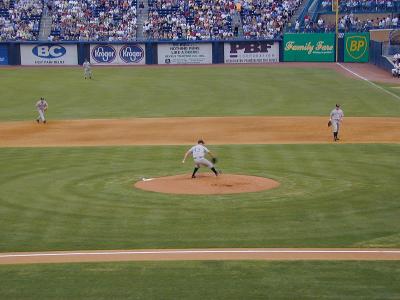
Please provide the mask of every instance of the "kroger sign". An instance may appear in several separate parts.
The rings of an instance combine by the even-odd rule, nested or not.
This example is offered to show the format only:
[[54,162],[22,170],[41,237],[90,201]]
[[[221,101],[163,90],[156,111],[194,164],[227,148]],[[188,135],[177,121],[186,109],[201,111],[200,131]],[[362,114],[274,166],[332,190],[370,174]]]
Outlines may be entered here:
[[119,64],[123,65],[128,64],[145,64],[145,50],[144,45],[138,44],[132,44],[110,45],[102,45],[99,44],[95,45],[91,45],[91,64],[101,64],[105,65],[112,64]]
[[129,63],[136,63],[143,59],[144,57],[144,50],[138,45],[125,45],[120,49],[119,53],[120,57],[124,62]]
[[116,57],[116,51],[113,46],[107,45],[96,45],[92,50],[92,57],[96,62],[101,63],[111,63]]

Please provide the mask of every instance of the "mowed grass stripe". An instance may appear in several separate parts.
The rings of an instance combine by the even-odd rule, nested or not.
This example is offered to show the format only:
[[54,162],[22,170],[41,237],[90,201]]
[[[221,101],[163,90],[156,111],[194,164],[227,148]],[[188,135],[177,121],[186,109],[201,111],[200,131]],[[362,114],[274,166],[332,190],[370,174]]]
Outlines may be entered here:
[[400,247],[400,225],[398,221],[400,206],[398,202],[400,173],[398,165],[399,145],[336,145],[282,145],[220,146],[210,147],[221,159],[219,166],[224,172],[268,177],[282,182],[279,188],[265,192],[233,195],[207,196],[182,196],[145,192],[133,188],[133,183],[144,177],[157,177],[191,172],[192,164],[180,164],[186,147],[140,147],[0,149],[0,161],[3,169],[0,175],[0,251],[22,251],[100,249],[164,248],[258,247],[352,247],[357,246]]
[[230,66],[201,68],[195,67],[141,68],[94,68],[95,81],[83,80],[81,68],[34,68],[0,69],[0,120],[33,120],[36,116],[34,105],[37,99],[42,96],[48,100],[49,104],[48,118],[53,119],[119,118],[136,117],[199,116],[283,115],[291,116],[302,115],[322,116],[328,114],[336,102],[341,102],[347,116],[400,116],[400,103],[391,96],[367,84],[363,81],[346,77],[333,70],[317,68],[302,69],[296,68]]
[[146,262],[71,264],[47,265],[4,266],[0,267],[0,277],[2,281],[0,293],[5,299],[148,299],[347,299],[398,299],[400,295],[400,262],[314,262],[310,261],[296,262],[227,262],[209,261],[207,262]]

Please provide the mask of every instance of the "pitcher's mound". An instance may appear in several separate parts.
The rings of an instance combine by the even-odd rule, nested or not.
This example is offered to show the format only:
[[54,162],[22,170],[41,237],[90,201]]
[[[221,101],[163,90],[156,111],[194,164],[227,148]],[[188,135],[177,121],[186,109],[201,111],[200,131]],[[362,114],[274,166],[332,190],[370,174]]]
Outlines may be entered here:
[[195,179],[192,179],[190,174],[172,176],[156,178],[145,178],[134,185],[137,188],[149,191],[173,194],[200,194],[204,195],[213,194],[232,194],[239,193],[256,192],[271,189],[279,186],[279,182],[266,178],[253,176],[226,174],[222,174],[217,177],[212,174],[206,174],[198,174]]

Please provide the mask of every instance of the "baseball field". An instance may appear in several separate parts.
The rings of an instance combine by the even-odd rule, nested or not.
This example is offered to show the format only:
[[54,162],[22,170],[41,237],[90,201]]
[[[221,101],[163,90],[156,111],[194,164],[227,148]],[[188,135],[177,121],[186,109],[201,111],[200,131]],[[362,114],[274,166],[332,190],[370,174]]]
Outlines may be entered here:
[[[0,68],[0,299],[400,299],[400,291],[400,84],[372,66],[324,64],[287,64],[265,66],[140,67],[132,68],[94,67],[94,80],[84,80],[82,69],[73,67],[47,68]],[[208,177],[209,171],[201,168],[194,184],[202,193],[182,194],[143,190],[134,186],[144,178],[154,185],[161,178],[179,175],[190,179],[167,183],[183,189],[191,183],[192,160],[181,163],[184,153],[201,137],[218,159],[217,168],[224,172],[218,177]],[[340,103],[345,115],[338,143],[333,141],[327,122],[336,103]],[[252,177],[272,179],[278,186],[254,192],[246,192]],[[49,105],[46,124],[36,124],[35,102],[44,96]],[[230,181],[234,175],[250,176],[247,182]]]

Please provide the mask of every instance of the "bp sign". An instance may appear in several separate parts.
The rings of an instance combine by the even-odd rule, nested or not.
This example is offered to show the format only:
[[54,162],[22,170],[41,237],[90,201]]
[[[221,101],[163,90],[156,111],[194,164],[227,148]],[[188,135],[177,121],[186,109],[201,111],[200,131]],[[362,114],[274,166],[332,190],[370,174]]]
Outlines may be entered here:
[[345,47],[344,52],[344,62],[368,62],[369,58],[369,43],[370,39],[369,37],[369,33],[346,33],[344,37],[344,43]]

